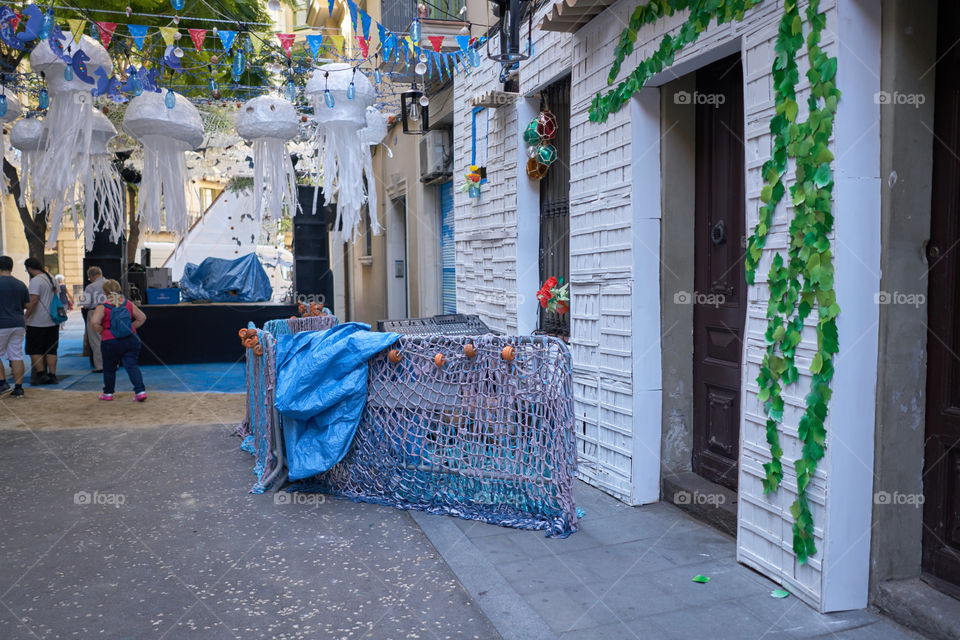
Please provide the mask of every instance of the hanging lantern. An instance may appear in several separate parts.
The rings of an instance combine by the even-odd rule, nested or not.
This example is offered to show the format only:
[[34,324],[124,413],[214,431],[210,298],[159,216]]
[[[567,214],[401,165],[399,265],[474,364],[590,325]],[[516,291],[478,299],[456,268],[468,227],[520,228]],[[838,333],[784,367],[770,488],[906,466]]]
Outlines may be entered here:
[[[355,239],[360,225],[363,208],[369,206],[372,233],[378,233],[376,193],[371,154],[368,146],[359,140],[359,131],[367,126],[366,108],[373,105],[375,95],[373,86],[363,73],[355,73],[354,66],[344,63],[332,63],[315,70],[307,83],[305,91],[313,109],[316,132],[309,142],[316,162],[322,162],[322,167],[318,165],[313,168],[314,174],[323,174],[323,191],[326,204],[336,199],[337,207],[337,220],[334,227],[336,233],[343,239]],[[348,92],[354,96],[348,100]]]
[[429,131],[429,106],[424,106],[421,101],[425,96],[424,92],[419,90],[416,83],[413,83],[410,90],[404,92],[400,94],[401,104],[401,116],[403,133],[411,135],[422,135]]
[[[0,87],[0,122],[6,124],[14,121],[21,116],[23,112],[22,106],[16,95],[7,93],[6,87]],[[4,177],[0,174],[0,195],[6,195],[7,191],[6,181]],[[4,157],[6,151],[4,138],[0,135],[0,158]]]
[[254,187],[255,202],[254,213],[257,228],[260,228],[262,216],[280,221],[284,214],[294,215],[297,207],[296,186],[296,177],[291,159],[286,147],[286,142],[299,134],[299,119],[292,103],[281,98],[265,95],[248,100],[242,107],[237,119],[237,133],[253,145]]
[[[124,230],[124,192],[119,175],[113,161],[113,155],[108,149],[108,142],[117,135],[116,128],[102,112],[94,111],[91,135],[89,163],[86,174],[81,181],[84,195],[84,233],[86,250],[90,251],[93,247],[95,231],[108,231],[112,242],[117,243]],[[79,222],[74,216],[75,225]]]
[[536,123],[536,131],[541,140],[545,141],[554,140],[558,129],[558,123],[555,115],[548,110],[542,110],[534,122]]
[[488,0],[494,4],[493,13],[499,20],[495,28],[500,42],[500,50],[497,54],[490,51],[490,39],[487,40],[487,54],[490,59],[505,64],[513,64],[529,58],[529,54],[521,45],[520,29],[525,11],[528,15],[528,43],[532,35],[532,3],[528,0]]
[[11,146],[21,152],[20,161],[20,191],[18,202],[21,207],[32,207],[35,211],[40,210],[34,197],[34,190],[35,168],[45,145],[45,130],[43,121],[36,118],[23,118],[14,123],[10,130],[9,135]]
[[[33,176],[34,194],[39,207],[48,211],[51,233],[46,246],[53,248],[66,206],[73,201],[73,189],[86,176],[90,162],[90,142],[95,113],[91,91],[100,75],[110,77],[113,72],[113,65],[107,50],[96,40],[84,34],[76,44],[69,33],[65,36],[55,29],[50,38],[40,41],[30,54],[30,63],[34,72],[43,74],[46,80],[48,95],[41,93],[40,104],[49,101],[49,107],[45,122],[47,132],[44,151],[32,169],[37,175]],[[61,53],[68,43],[73,52],[72,58]],[[67,64],[71,65],[72,73],[66,73]],[[54,48],[50,42],[57,38]]]
[[235,83],[239,82],[246,68],[246,57],[241,46],[237,46],[232,60],[230,73]]
[[174,108],[168,108],[165,102],[166,95],[153,91],[146,91],[129,102],[123,120],[123,130],[142,143],[144,148],[144,164],[140,195],[137,200],[137,216],[146,230],[157,231],[163,227],[176,233],[183,233],[187,227],[186,196],[186,168],[184,152],[197,147],[203,142],[203,125],[199,112],[189,100],[180,94],[174,94]]
[[549,168],[549,166],[540,162],[534,156],[527,160],[526,169],[526,174],[530,179],[538,181],[545,176]]

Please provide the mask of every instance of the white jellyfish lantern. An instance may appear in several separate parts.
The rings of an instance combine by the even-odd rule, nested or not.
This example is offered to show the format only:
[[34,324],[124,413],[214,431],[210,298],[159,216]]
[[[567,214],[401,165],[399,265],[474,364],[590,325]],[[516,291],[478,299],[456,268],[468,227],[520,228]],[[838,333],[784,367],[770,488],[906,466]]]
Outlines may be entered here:
[[[130,101],[124,116],[122,129],[143,144],[144,152],[142,179],[137,206],[138,217],[147,230],[160,230],[164,223],[168,230],[181,234],[187,230],[185,152],[201,145],[203,141],[203,125],[199,112],[183,95],[166,92],[146,91]],[[172,108],[167,106],[168,95],[174,95]]]
[[33,206],[34,210],[38,208],[34,195],[33,180],[35,176],[34,168],[43,150],[45,139],[45,129],[43,121],[36,118],[23,118],[14,123],[9,132],[10,143],[12,147],[20,151],[19,193],[18,202],[21,207]]
[[[7,90],[6,87],[0,87],[0,122],[5,125],[16,120],[22,115],[23,111],[22,106],[17,96]],[[7,187],[5,175],[0,174],[0,196],[7,194]],[[0,137],[0,160],[6,156],[6,144],[2,135]],[[2,161],[0,161],[0,172],[2,172]],[[3,199],[0,199],[0,207],[3,203]]]
[[[375,96],[373,87],[365,75],[347,63],[330,63],[314,71],[306,86],[305,92],[313,107],[316,132],[310,142],[318,160],[322,162],[324,198],[327,203],[336,198],[337,204],[337,233],[344,238],[355,238],[360,224],[362,208],[368,203],[368,194],[376,194],[369,145],[360,141],[359,132],[367,126],[367,107],[372,106]],[[379,234],[374,195],[370,210],[371,230]]]
[[34,167],[36,174],[32,180],[38,202],[49,209],[51,229],[58,228],[63,211],[72,189],[88,170],[90,146],[94,117],[92,89],[96,88],[96,79],[110,77],[113,67],[109,54],[99,42],[84,34],[77,44],[69,33],[65,31],[64,54],[56,52],[50,46],[49,39],[42,39],[29,55],[32,70],[43,75],[50,98],[50,105],[45,120],[47,134],[43,153]]
[[[299,119],[293,105],[285,99],[264,95],[248,100],[242,107],[237,119],[237,133],[253,145],[255,209],[255,217],[259,226],[266,207],[265,217],[278,220],[282,217],[285,209],[293,216],[297,206],[296,189],[296,178],[286,143],[297,136],[299,131]],[[264,191],[267,196],[264,202]]]
[[83,182],[85,218],[87,222],[84,226],[86,250],[92,249],[95,230],[109,230],[111,242],[118,242],[123,232],[123,189],[119,175],[114,165],[112,154],[108,149],[108,143],[117,133],[116,128],[103,113],[96,110],[92,130],[88,174]]

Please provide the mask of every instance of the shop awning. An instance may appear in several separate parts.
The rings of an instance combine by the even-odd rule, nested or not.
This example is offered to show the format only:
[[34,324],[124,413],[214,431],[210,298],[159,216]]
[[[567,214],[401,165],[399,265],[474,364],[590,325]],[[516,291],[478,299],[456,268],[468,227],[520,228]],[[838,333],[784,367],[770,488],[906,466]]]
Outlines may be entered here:
[[615,0],[555,0],[540,25],[541,30],[574,33],[615,2]]

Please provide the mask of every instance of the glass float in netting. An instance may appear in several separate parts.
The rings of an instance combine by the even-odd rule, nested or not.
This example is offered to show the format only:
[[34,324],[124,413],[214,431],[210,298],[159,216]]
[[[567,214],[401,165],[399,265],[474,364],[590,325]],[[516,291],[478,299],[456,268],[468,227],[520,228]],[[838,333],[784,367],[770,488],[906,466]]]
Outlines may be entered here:
[[526,174],[530,179],[538,181],[542,179],[546,174],[549,168],[549,166],[540,162],[535,158],[531,158],[527,161],[526,168]]
[[552,140],[556,135],[558,127],[556,116],[548,110],[545,110],[540,113],[535,121],[537,134],[544,140]]

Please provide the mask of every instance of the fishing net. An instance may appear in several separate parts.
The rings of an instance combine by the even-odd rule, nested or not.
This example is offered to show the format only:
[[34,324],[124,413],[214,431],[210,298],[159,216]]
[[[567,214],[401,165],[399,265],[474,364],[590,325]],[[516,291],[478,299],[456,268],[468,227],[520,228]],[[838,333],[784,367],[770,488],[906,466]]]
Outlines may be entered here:
[[[271,320],[257,334],[263,351],[263,356],[256,356],[251,349],[246,349],[246,418],[235,428],[234,433],[244,439],[240,447],[254,456],[255,461],[254,472],[258,480],[251,489],[251,493],[263,493],[277,476],[280,470],[280,462],[275,445],[279,428],[274,409],[274,396],[276,384],[275,336],[292,334],[302,331],[321,331],[334,326],[339,322],[334,315]],[[254,323],[249,323],[247,329],[255,328]]]
[[[576,530],[577,515],[572,493],[576,464],[571,358],[565,343],[549,337],[451,336],[403,336],[394,347],[399,363],[383,352],[370,361],[366,407],[349,452],[342,461],[326,473],[294,485],[292,490],[325,492],[354,500],[455,516],[521,529],[545,529],[550,536],[564,537]],[[504,359],[504,348],[512,349],[512,360]]]

